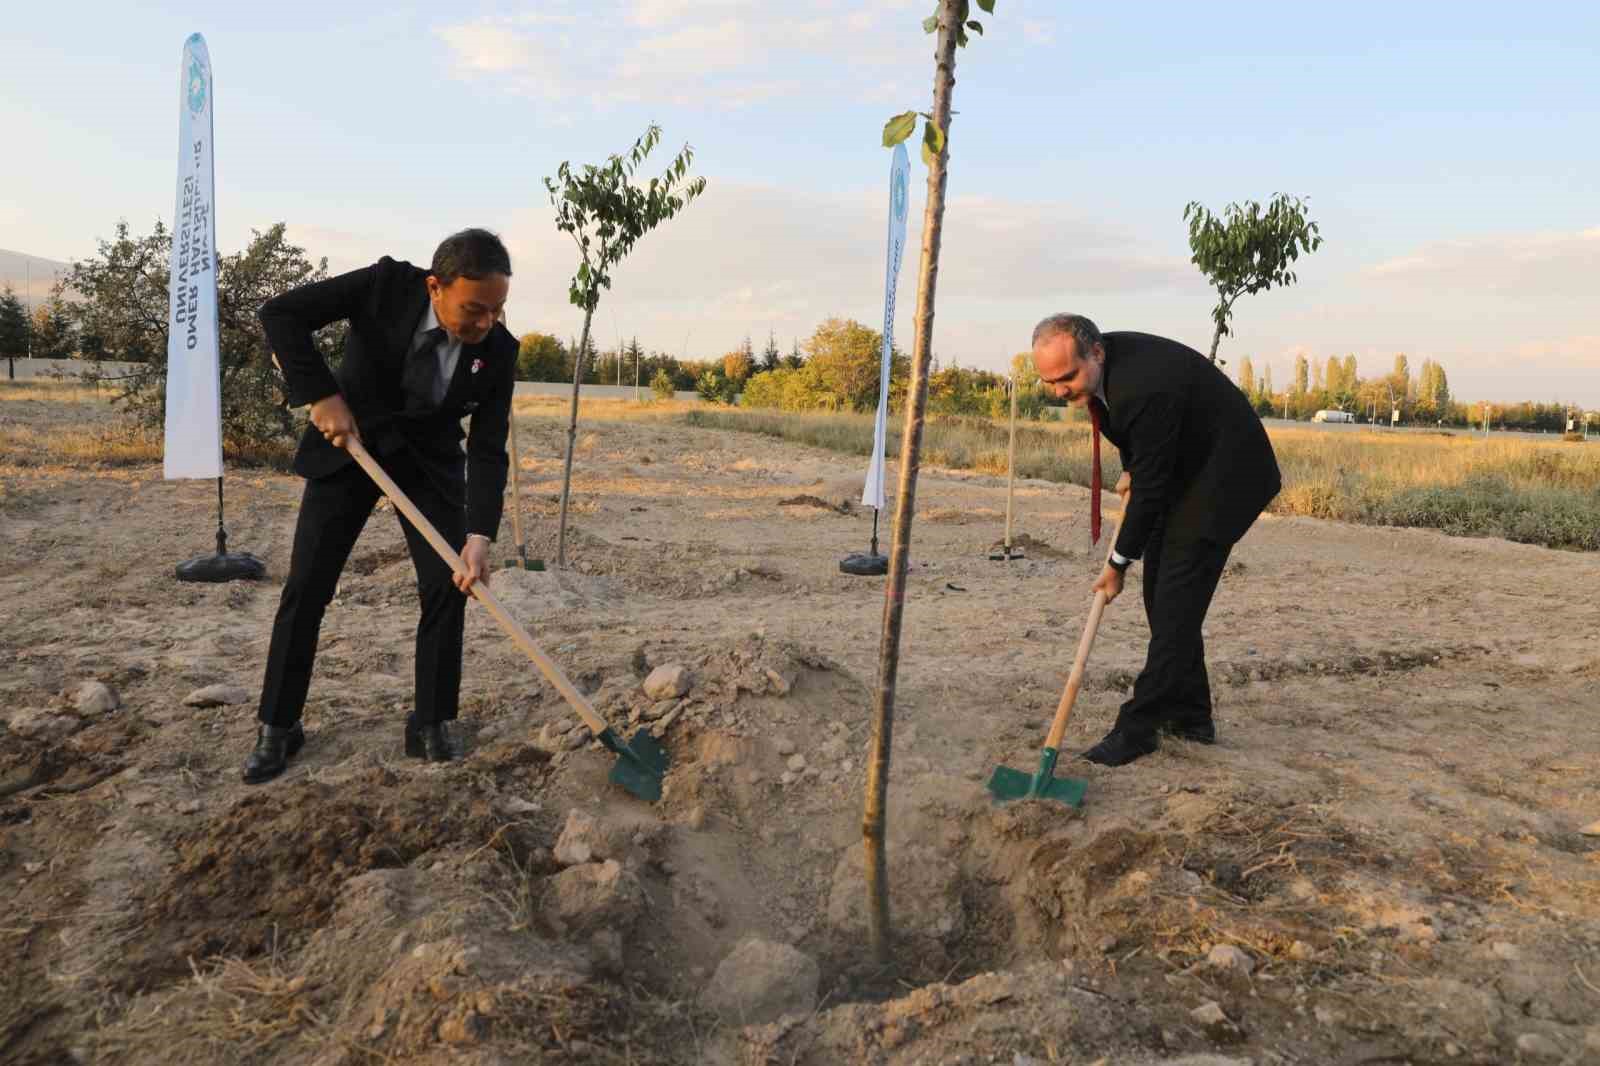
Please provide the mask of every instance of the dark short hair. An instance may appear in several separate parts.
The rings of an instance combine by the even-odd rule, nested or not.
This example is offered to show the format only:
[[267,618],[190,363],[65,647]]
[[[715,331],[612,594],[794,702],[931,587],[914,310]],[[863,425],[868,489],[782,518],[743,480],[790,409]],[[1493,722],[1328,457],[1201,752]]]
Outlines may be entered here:
[[509,254],[499,236],[483,228],[468,228],[453,234],[440,243],[433,256],[429,273],[447,286],[461,276],[476,281],[497,274],[509,277],[512,273]]
[[1085,316],[1069,313],[1056,313],[1040,321],[1033,331],[1032,347],[1056,335],[1066,333],[1074,337],[1078,353],[1086,358],[1094,344],[1102,342],[1102,335],[1094,323]]

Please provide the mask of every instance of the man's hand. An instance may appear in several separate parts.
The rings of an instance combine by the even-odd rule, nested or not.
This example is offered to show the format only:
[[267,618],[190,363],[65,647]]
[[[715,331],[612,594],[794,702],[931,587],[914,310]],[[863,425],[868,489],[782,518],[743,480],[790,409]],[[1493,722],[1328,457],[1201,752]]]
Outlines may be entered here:
[[1127,505],[1131,491],[1131,473],[1124,471],[1114,487],[1114,490],[1121,500],[1125,509]]
[[460,554],[466,571],[453,574],[453,580],[459,590],[465,594],[469,594],[474,584],[479,581],[489,585],[489,553],[490,543],[486,537],[479,535],[473,535],[468,538]]
[[1104,567],[1100,576],[1090,590],[1094,593],[1104,592],[1107,604],[1111,602],[1122,592],[1125,574],[1107,563]]
[[310,408],[310,421],[334,447],[344,449],[350,437],[359,440],[360,436],[353,415],[341,394],[334,393],[312,404]]

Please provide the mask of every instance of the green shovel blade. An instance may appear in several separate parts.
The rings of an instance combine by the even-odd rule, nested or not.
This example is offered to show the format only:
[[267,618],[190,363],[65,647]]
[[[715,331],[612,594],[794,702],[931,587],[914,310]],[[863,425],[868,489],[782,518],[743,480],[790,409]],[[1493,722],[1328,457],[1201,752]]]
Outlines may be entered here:
[[603,745],[617,754],[618,758],[610,773],[610,781],[649,803],[658,801],[662,793],[662,781],[669,765],[668,754],[662,745],[647,730],[639,729],[630,740],[622,740],[612,729],[608,729],[598,738]]
[[1045,748],[1043,752],[1039,770],[1033,774],[1003,766],[996,768],[988,784],[988,790],[1000,803],[1026,799],[1046,799],[1061,802],[1074,807],[1081,806],[1086,794],[1087,782],[1081,779],[1053,777],[1058,754],[1055,749]]

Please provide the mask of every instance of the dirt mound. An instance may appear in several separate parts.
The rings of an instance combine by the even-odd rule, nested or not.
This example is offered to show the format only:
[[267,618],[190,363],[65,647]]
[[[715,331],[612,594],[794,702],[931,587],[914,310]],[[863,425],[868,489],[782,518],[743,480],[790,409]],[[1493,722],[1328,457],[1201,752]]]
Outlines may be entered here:
[[495,595],[518,620],[528,625],[576,612],[588,612],[616,605],[618,596],[610,581],[603,576],[592,576],[571,571],[507,569],[494,573],[491,587]]
[[794,506],[810,507],[822,509],[844,514],[849,514],[853,512],[853,507],[849,500],[845,499],[836,505],[814,495],[801,494],[795,496],[779,500],[778,505],[783,507]]
[[485,794],[456,782],[447,787],[431,776],[405,777],[377,768],[335,785],[306,780],[274,790],[253,793],[175,841],[176,860],[167,879],[146,903],[154,925],[145,939],[143,964],[130,969],[140,984],[184,970],[187,959],[226,954],[249,958],[294,944],[327,921],[346,882],[368,871],[405,866],[435,849],[474,847],[501,836],[504,821]]

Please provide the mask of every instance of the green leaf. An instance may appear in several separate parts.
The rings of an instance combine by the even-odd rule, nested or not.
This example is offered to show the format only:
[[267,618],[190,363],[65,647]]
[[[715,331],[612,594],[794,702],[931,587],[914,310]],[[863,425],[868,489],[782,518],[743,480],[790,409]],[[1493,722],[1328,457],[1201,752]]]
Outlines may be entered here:
[[977,33],[981,36],[983,33],[983,27],[977,20],[971,20],[966,23],[967,27]]
[[945,136],[942,130],[932,121],[924,123],[924,135],[922,147],[922,157],[925,164],[931,167],[934,160],[943,149],[945,144]]
[[929,34],[936,33],[938,28],[938,19],[936,14],[923,20],[922,26],[925,32]]
[[994,10],[995,0],[976,0],[979,8],[988,14],[993,14]]
[[908,111],[901,114],[894,116],[885,124],[882,137],[883,147],[890,148],[906,140],[914,131],[916,125],[917,111]]

